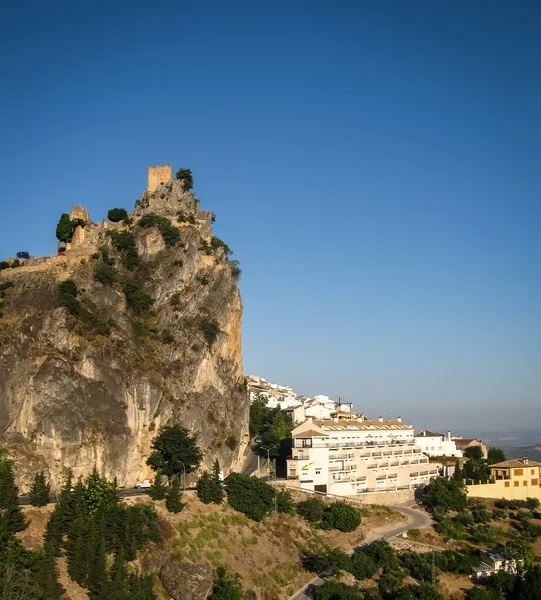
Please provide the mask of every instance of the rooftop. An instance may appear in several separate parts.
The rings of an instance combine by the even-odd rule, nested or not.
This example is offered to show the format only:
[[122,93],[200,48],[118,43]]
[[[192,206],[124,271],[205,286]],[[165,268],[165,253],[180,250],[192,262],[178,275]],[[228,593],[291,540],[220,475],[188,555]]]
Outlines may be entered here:
[[417,437],[445,437],[443,434],[435,432],[431,432],[427,430],[424,430],[414,436]]
[[411,430],[412,427],[396,420],[365,420],[361,421],[355,420],[348,420],[336,421],[328,419],[313,420],[314,425],[318,426],[324,429],[333,430],[355,430],[359,431],[372,430],[387,430],[391,429],[396,430]]
[[511,459],[502,462],[490,465],[490,468],[522,468],[526,466],[529,467],[541,467],[541,463],[527,459]]

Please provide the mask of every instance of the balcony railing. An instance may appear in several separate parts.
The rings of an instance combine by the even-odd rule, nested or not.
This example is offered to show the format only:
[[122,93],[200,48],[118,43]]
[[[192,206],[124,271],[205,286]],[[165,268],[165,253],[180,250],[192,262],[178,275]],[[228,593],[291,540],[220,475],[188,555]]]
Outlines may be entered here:
[[349,465],[345,466],[331,466],[329,467],[329,471],[335,472],[336,471],[347,471],[356,470],[356,466],[354,465]]
[[[311,447],[318,448],[328,448],[351,447],[377,447],[394,446],[398,445],[403,446],[411,446],[415,445],[415,441],[405,440],[385,440],[380,441],[365,441],[331,442],[313,442]],[[298,448],[302,448],[302,446],[298,446]]]

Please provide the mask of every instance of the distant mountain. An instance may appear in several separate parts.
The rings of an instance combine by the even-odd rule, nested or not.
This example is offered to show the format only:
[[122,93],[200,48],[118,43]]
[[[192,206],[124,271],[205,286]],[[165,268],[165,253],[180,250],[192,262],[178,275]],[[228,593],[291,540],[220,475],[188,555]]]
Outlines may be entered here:
[[503,448],[507,458],[522,458],[526,457],[534,461],[541,462],[541,444],[535,446],[521,446],[515,447]]

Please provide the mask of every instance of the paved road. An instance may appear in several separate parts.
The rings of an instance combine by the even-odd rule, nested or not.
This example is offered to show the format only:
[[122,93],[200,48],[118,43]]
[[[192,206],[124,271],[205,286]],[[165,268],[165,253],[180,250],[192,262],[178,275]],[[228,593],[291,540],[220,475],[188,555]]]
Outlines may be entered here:
[[[374,529],[364,542],[362,546],[366,546],[378,538],[389,539],[412,528],[420,528],[431,524],[432,521],[429,515],[420,510],[401,505],[391,507],[395,510],[405,515],[408,520],[407,524],[402,524],[398,526],[387,525]],[[317,576],[311,580],[300,590],[290,597],[289,600],[307,600],[312,598],[312,593],[314,588],[323,584],[324,580]]]

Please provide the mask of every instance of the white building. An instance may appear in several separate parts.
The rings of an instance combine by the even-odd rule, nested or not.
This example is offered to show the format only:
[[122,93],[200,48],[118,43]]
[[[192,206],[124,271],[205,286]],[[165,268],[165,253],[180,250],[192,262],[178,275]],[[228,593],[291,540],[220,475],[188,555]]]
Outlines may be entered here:
[[455,457],[459,458],[463,456],[462,451],[458,449],[454,440],[452,441],[450,431],[445,435],[424,430],[414,436],[416,444],[420,446],[425,454],[432,457]]
[[293,442],[292,455],[287,462],[287,479],[297,479],[302,489],[346,496],[369,492],[411,489],[424,485],[438,475],[440,464],[430,463],[419,446],[415,444],[413,426],[403,424],[400,419],[393,421],[385,421],[380,417],[378,421],[358,420],[315,420],[310,418],[292,431]]

